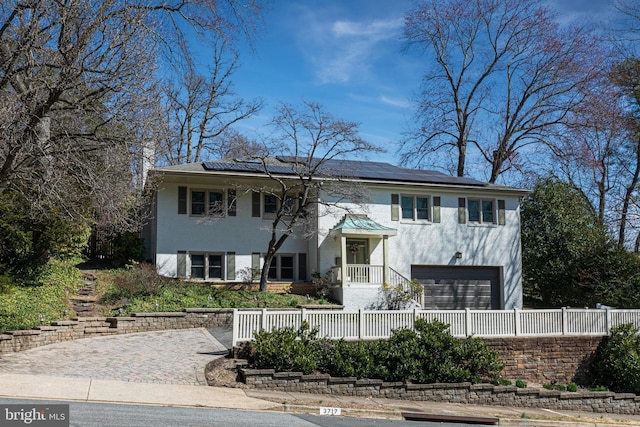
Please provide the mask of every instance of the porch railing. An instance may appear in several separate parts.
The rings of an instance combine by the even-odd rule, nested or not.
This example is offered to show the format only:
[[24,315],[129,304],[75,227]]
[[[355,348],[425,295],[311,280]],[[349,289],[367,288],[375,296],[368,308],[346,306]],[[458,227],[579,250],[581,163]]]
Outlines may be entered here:
[[607,335],[611,328],[624,323],[632,323],[636,328],[640,328],[640,310],[626,310],[568,309],[564,308],[545,310],[447,310],[376,311],[296,310],[234,310],[233,329],[233,345],[252,339],[255,333],[261,330],[270,330],[289,326],[297,328],[306,320],[311,327],[318,327],[319,336],[334,339],[358,340],[388,338],[394,329],[413,326],[416,319],[438,320],[450,325],[450,333],[457,337],[475,336],[480,337],[552,336],[581,335]]
[[[381,265],[355,264],[347,264],[346,279],[348,283],[357,284],[382,284],[384,280],[384,267]],[[332,274],[333,282],[336,283],[340,282],[341,276],[341,267],[333,267]]]

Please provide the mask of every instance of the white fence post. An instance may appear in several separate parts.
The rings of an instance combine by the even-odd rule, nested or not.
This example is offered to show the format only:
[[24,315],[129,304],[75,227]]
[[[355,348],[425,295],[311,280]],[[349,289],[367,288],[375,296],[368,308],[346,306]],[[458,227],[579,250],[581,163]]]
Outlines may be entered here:
[[301,326],[307,319],[307,315],[306,310],[305,308],[301,308],[300,315],[301,313]]
[[412,329],[415,329],[415,323],[418,318],[418,311],[417,307],[414,307],[413,312],[413,324],[411,326]]
[[608,336],[612,327],[612,316],[611,311],[609,307],[607,307],[606,310],[606,330]]
[[568,315],[566,307],[562,307],[562,333],[563,335],[567,335],[568,333]]
[[267,322],[267,309],[263,308],[261,311],[261,328],[262,330],[266,330]]
[[234,308],[233,312],[232,337],[232,348],[236,347],[239,337],[239,320],[238,310]]
[[517,336],[521,335],[521,320],[520,311],[517,307],[513,310],[514,316],[514,330],[515,336]]
[[363,310],[359,308],[358,313],[358,339],[362,340],[364,335],[364,327]]
[[467,337],[471,336],[472,332],[472,322],[471,311],[468,307],[465,310],[465,336]]

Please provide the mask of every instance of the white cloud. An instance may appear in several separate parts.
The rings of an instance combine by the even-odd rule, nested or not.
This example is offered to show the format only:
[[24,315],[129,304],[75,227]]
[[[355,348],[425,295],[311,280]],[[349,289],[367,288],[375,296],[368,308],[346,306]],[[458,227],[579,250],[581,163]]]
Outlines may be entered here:
[[374,19],[363,21],[348,20],[331,17],[323,17],[316,14],[307,14],[307,19],[301,22],[301,47],[315,68],[316,77],[321,84],[336,83],[347,83],[357,78],[362,79],[368,72],[373,61],[381,55],[383,43],[389,40],[399,40],[403,21],[402,17],[394,17],[387,19]]
[[380,101],[385,104],[396,107],[410,109],[408,108],[412,108],[412,105],[410,100],[403,98],[392,98],[384,95],[380,97]]

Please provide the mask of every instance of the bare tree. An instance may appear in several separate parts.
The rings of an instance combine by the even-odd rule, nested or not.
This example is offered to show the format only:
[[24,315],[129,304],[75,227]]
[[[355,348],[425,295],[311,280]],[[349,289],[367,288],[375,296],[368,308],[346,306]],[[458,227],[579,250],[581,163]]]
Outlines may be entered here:
[[[266,291],[269,269],[276,254],[285,242],[296,230],[304,235],[305,231],[313,233],[313,224],[320,212],[320,207],[336,207],[346,200],[358,204],[367,199],[367,193],[353,178],[348,170],[340,165],[340,159],[356,155],[362,156],[381,150],[359,137],[358,123],[335,118],[317,104],[308,102],[298,109],[290,105],[282,104],[272,122],[275,132],[264,145],[264,155],[254,155],[253,159],[260,162],[262,171],[268,176],[268,183],[260,187],[253,187],[247,191],[259,191],[268,195],[273,202],[273,216],[269,228],[270,238],[265,256],[260,278],[260,291]],[[275,163],[279,165],[286,164],[287,173],[283,174],[281,168],[273,168],[275,155],[283,156]]]
[[451,156],[452,165],[458,176],[464,176],[470,159],[489,166],[488,181],[494,183],[506,170],[522,168],[525,149],[530,145],[545,143],[574,107],[580,104],[582,98],[578,89],[582,83],[590,80],[597,67],[596,61],[588,60],[597,52],[595,40],[583,29],[561,29],[555,22],[553,14],[543,7],[541,1],[499,0],[425,0],[406,15],[405,36],[411,45],[417,45],[425,50],[434,64],[425,74],[417,115],[416,125],[404,142],[403,163],[422,164],[430,154],[443,151]]
[[2,132],[0,148],[0,192],[20,192],[44,215],[62,214],[72,218],[90,219],[97,200],[110,201],[109,206],[119,209],[126,208],[131,193],[124,191],[112,192],[115,187],[105,185],[119,176],[118,188],[131,188],[131,138],[137,136],[138,120],[158,115],[145,109],[148,104],[143,95],[153,90],[158,50],[169,51],[185,37],[183,28],[190,28],[202,33],[221,35],[250,31],[257,5],[250,0],[245,7],[235,0],[191,2],[185,0],[71,1],[36,0],[27,2],[9,0],[0,2],[0,128]]
[[[175,66],[177,77],[166,82],[168,103],[174,129],[174,136],[166,150],[167,163],[172,164],[192,163],[204,160],[217,153],[232,130],[233,125],[257,113],[263,107],[260,99],[246,101],[236,96],[233,92],[231,78],[238,65],[238,54],[230,48],[225,40],[220,40],[214,43],[210,66],[207,75],[199,73],[195,61],[186,54],[184,60]],[[183,50],[187,51],[188,47],[184,45]]]

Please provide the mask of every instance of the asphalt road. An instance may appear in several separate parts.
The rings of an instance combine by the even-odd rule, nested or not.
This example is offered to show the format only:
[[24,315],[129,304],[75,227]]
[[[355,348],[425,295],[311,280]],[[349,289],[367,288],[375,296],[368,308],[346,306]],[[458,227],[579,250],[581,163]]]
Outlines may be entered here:
[[464,424],[452,423],[438,423],[328,416],[301,415],[270,412],[259,412],[197,408],[110,404],[79,402],[45,401],[9,399],[0,399],[0,425],[3,425],[2,405],[15,404],[28,406],[38,404],[69,404],[70,427],[175,427],[179,426],[186,427],[242,427],[246,426],[261,427],[280,427],[284,426],[301,427],[384,427],[388,426],[399,427],[468,427]]

